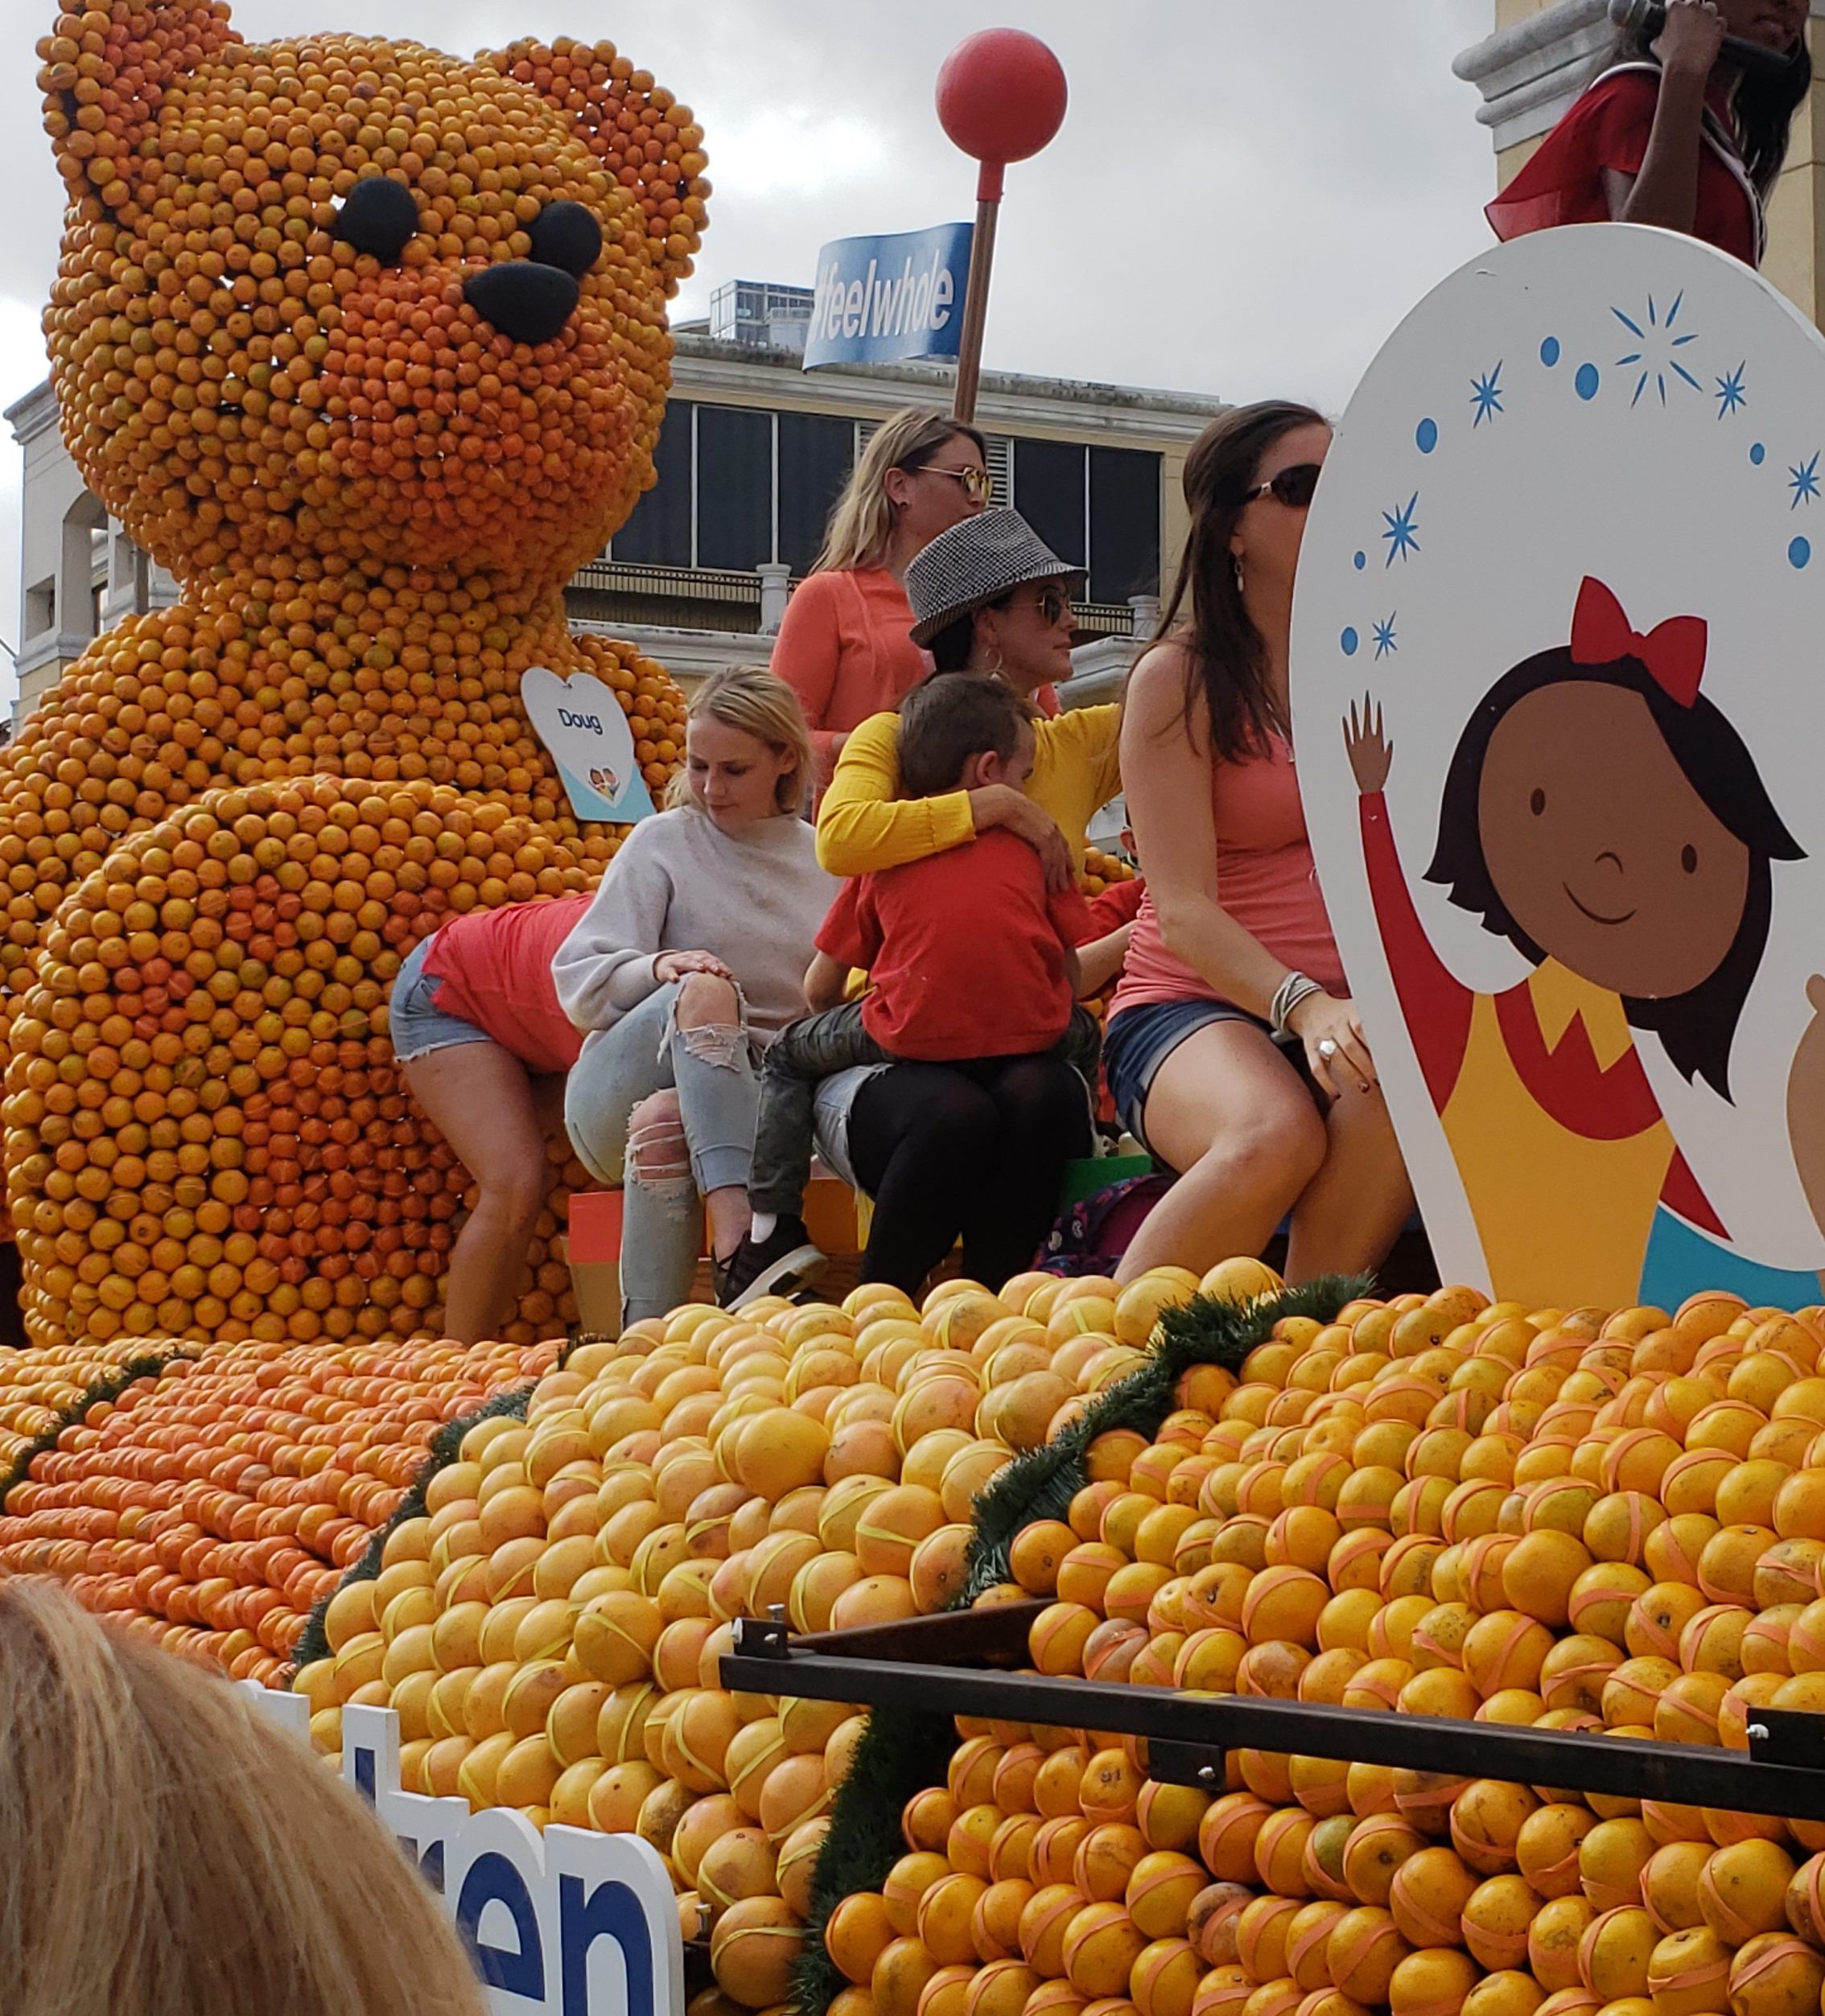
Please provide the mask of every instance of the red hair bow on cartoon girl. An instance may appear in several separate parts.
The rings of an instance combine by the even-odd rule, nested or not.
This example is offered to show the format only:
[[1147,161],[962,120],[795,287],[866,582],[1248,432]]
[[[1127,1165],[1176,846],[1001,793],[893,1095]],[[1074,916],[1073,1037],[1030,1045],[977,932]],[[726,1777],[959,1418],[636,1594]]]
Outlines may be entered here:
[[1682,706],[1691,708],[1696,701],[1704,668],[1708,627],[1702,618],[1677,616],[1662,622],[1645,636],[1632,629],[1620,600],[1605,585],[1588,576],[1581,583],[1573,614],[1570,656],[1578,666],[1604,666],[1632,659],[1640,663],[1663,690]]
[[[1774,862],[1801,858],[1739,734],[1700,689],[1708,641],[1703,619],[1680,615],[1638,632],[1610,589],[1588,577],[1579,589],[1568,644],[1530,656],[1497,681],[1471,714],[1449,765],[1427,878],[1527,960],[1529,977],[1501,994],[1479,996],[1452,975],[1432,947],[1407,886],[1382,793],[1393,750],[1367,706],[1345,724],[1371,895],[1401,1007],[1468,1196],[1498,1294],[1552,1302],[1574,1281],[1580,1297],[1621,1307],[1634,1301],[1658,1203],[1717,1238],[1729,1236],[1679,1154],[1635,1048],[1635,1031],[1654,1031],[1675,1067],[1730,1099],[1731,1047],[1769,937]],[[1825,1022],[1801,1043],[1788,1104],[1797,1160],[1825,1174]],[[1825,1224],[1825,1191],[1812,1199]]]

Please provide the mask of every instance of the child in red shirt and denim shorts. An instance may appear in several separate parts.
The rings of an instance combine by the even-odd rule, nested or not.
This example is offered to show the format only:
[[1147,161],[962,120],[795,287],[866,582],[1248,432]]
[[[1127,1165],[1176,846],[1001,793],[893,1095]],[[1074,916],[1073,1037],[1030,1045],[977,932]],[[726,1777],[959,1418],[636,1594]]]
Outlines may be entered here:
[[[804,1286],[824,1265],[800,1217],[810,1164],[814,1093],[819,1080],[852,1067],[917,1060],[990,1076],[1010,1060],[1053,1052],[1075,1068],[1090,1090],[1095,1085],[1100,1033],[1093,1016],[1075,1004],[1080,976],[1075,947],[1097,935],[1087,903],[1075,890],[1048,894],[1038,855],[1011,831],[994,828],[966,845],[847,883],[817,936],[818,955],[806,976],[806,998],[820,1011],[788,1027],[768,1049],[764,1066],[748,1198],[765,1232],[745,1240],[728,1263],[723,1293],[727,1307]],[[897,745],[902,796],[917,798],[998,783],[1023,788],[1032,766],[1036,710],[1007,686],[974,674],[953,673],[928,679],[903,702]],[[870,989],[856,1001],[840,1000],[850,970],[867,972]],[[1055,1196],[1062,1171],[1033,1172],[1034,1183]]]

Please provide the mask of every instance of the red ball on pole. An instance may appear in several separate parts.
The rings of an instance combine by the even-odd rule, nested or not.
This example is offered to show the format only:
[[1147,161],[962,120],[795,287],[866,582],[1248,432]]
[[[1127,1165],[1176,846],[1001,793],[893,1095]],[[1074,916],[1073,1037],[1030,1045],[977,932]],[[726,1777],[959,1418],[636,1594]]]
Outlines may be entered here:
[[958,346],[954,416],[966,422],[974,419],[996,227],[1006,164],[1036,154],[1055,136],[1065,115],[1068,93],[1065,72],[1053,52],[1036,37],[1016,29],[999,28],[978,31],[958,45],[945,60],[938,76],[936,96],[939,121],[955,145],[979,162],[977,208]]
[[995,201],[1001,195],[1001,169],[1008,163],[1028,158],[1044,148],[1057,134],[1065,114],[1069,93],[1064,70],[1049,47],[1032,35],[1008,27],[979,31],[960,43],[944,61],[937,83],[937,107],[941,124],[954,144],[983,165],[978,200]]

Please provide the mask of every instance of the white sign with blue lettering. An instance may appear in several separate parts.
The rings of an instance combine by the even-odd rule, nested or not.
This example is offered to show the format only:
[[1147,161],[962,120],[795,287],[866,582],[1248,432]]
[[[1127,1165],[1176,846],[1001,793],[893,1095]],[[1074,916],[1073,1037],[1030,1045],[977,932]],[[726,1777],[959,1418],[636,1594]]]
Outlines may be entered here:
[[[366,1797],[429,1882],[473,1953],[496,2016],[682,2016],[685,2002],[681,1929],[672,1886],[660,1855],[641,1838],[558,1826],[540,1831],[517,1812],[503,1808],[472,1812],[466,1800],[414,1795],[400,1788],[398,1716],[388,1708],[352,1705],[344,1709],[342,1775]],[[306,1698],[245,1683],[257,1707],[275,1722],[307,1740],[309,1704]]]
[[958,356],[974,226],[958,222],[921,232],[834,241],[819,251],[814,300],[804,360],[806,369],[834,364],[878,364]]

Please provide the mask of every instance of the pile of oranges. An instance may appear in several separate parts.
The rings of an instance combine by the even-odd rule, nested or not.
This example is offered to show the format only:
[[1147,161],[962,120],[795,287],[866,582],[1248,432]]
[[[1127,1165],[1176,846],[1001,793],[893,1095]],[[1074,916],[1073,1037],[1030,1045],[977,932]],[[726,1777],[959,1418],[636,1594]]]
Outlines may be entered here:
[[554,1363],[557,1347],[406,1343],[302,1346],[249,1341],[203,1346],[87,1408],[7,1493],[0,1516],[0,1573],[51,1574],[64,1580],[85,1606],[174,1651],[221,1666],[235,1677],[281,1685],[312,1607],[329,1595],[416,1479],[437,1429],[530,1383]]
[[[1209,1275],[945,1283],[920,1309],[878,1285],[834,1305],[689,1307],[570,1354],[372,1343],[207,1345],[68,1428],[10,1494],[0,1524],[0,1569],[47,1570],[167,1644],[305,1693],[315,1745],[335,1759],[348,1704],[395,1709],[406,1788],[647,1840],[668,1862],[687,1932],[707,1937],[717,1984],[697,2016],[781,2005],[807,1944],[816,1869],[867,1724],[855,1707],[725,1691],[719,1675],[736,1617],[781,1609],[802,1631],[880,1623],[978,1602],[1037,1601],[1028,1649],[1038,1673],[1743,1749],[1761,1708],[1825,1709],[1825,1311],[1786,1316],[1713,1294],[1677,1311],[1524,1310],[1456,1289],[1273,1322],[1238,1368],[1187,1364],[1154,1433],[1090,1422],[1063,1516],[1006,1517],[1015,1456],[1047,1444],[1151,1360],[1159,1318],[1200,1290],[1238,1302],[1278,1285],[1253,1261]],[[818,1923],[838,2016],[1811,2016],[1825,1990],[1825,1823],[1242,1749],[1207,1792],[1150,1779],[1145,1744],[1111,1731],[963,1719],[948,1773],[900,1815],[906,1853]],[[399,1500],[434,1426],[531,1376],[524,1416],[480,1420],[359,1571],[344,1574]],[[324,1600],[322,1656],[291,1670],[307,1609]],[[975,1524],[997,1480],[999,1552]]]
[[[1345,1308],[1333,1324],[1286,1318],[1232,1377],[1211,1366],[1189,1372],[1156,1437],[1111,1430],[1088,1446],[1086,1482],[1063,1518],[1028,1524],[1012,1541],[1007,1594],[1052,1598],[1029,1631],[1032,1665],[1043,1673],[1746,1749],[1748,1720],[1761,1706],[1825,1710],[1825,1382],[1820,1310],[1792,1318],[1708,1296],[1678,1312],[1523,1311],[1452,1292]],[[832,2016],[1011,2016],[1098,2007],[1151,2016],[1811,2016],[1825,1986],[1825,1823],[1242,1750],[1215,1796],[1147,1778],[1145,1745],[1110,1733],[962,1722],[948,1786],[916,1797],[902,1819],[908,1852],[876,1891],[845,1899],[827,1923],[826,1948],[849,1982]]]
[[1102,894],[1112,885],[1136,879],[1136,870],[1121,855],[1108,854],[1092,845],[1086,850],[1084,871],[1080,883],[1085,895],[1093,897]]
[[29,1453],[92,1396],[118,1381],[128,1368],[181,1355],[183,1347],[170,1339],[122,1337],[110,1343],[0,1350],[0,1481],[14,1475]]
[[[179,1338],[341,1339],[438,1325],[437,1286],[462,1178],[406,1102],[388,1053],[382,1003],[400,957],[446,911],[595,886],[620,830],[580,821],[519,697],[522,674],[542,666],[621,706],[649,788],[662,789],[682,749],[682,701],[661,667],[628,648],[567,632],[563,585],[616,531],[646,486],[670,374],[665,305],[696,250],[707,193],[701,134],[686,109],[609,43],[525,43],[470,63],[410,44],[334,36],[244,46],[223,0],[179,8],[102,0],[60,13],[40,47],[45,121],[72,206],[45,329],[64,435],[89,489],[180,587],[175,606],[125,621],[95,642],[0,755],[0,1032],[7,1044],[7,1167],[33,1339],[56,1348],[154,1331]],[[504,264],[576,292],[561,327],[537,343],[513,340],[480,314],[465,283]],[[529,1341],[568,1315],[559,1253],[567,1172],[558,1163],[513,1336]],[[347,222],[352,191],[387,182],[390,237]]]
[[382,1701],[400,1714],[406,1788],[519,1808],[533,1820],[639,1833],[669,1860],[687,1932],[710,1932],[719,1980],[745,2006],[777,2004],[801,1944],[815,1856],[863,1725],[846,1707],[727,1693],[718,1676],[735,1618],[781,1606],[804,1631],[889,1621],[946,1608],[962,1590],[974,1501],[1021,1450],[1037,1447],[1144,1358],[1160,1308],[1197,1290],[1196,1277],[1158,1275],[1126,1289],[1026,1276],[997,1296],[965,1282],[937,1289],[921,1313],[891,1287],[861,1287],[842,1306],[759,1302],[738,1316],[694,1305],[608,1343],[585,1343],[538,1385],[523,1422],[483,1421],[426,1488],[424,1516],[400,1524],[387,1539],[377,1579],[351,1579],[331,1601],[324,1620],[330,1653],[298,1672],[319,1747],[336,1756],[346,1704]]
[[[26,1311],[32,1334],[55,1348],[154,1333],[192,1339],[228,1335],[304,1341],[435,1327],[436,1277],[468,1179],[445,1145],[414,1114],[387,1035],[386,984],[417,938],[450,913],[583,885],[583,869],[544,867],[528,821],[444,788],[366,788],[317,779],[229,791],[125,842],[67,901],[14,1020],[6,1116],[14,1222],[27,1269]],[[586,1178],[557,1148],[553,1199],[537,1235],[528,1286],[506,1340],[529,1343],[567,1315],[568,1273],[554,1249],[570,1187]]]

